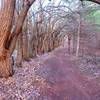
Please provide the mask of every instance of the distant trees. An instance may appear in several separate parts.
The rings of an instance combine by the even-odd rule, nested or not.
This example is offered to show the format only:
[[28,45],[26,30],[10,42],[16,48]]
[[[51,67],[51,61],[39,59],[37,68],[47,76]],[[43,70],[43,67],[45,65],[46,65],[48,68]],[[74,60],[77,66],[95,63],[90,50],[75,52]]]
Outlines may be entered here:
[[[40,54],[43,54],[49,52],[53,50],[57,47],[60,46],[63,40],[64,36],[64,34],[60,34],[63,28],[65,28],[66,24],[65,24],[61,26],[60,25],[62,22],[59,24],[60,21],[64,21],[61,19],[65,19],[61,16],[57,16],[61,13],[62,9],[61,10],[62,6],[59,6],[55,7],[52,3],[52,6],[47,5],[47,8],[43,7],[43,3],[41,3],[41,0],[39,2],[39,7],[35,14],[33,12],[30,8],[30,10],[27,17],[26,18],[24,22],[24,24],[22,30],[21,36],[19,36],[17,47],[18,48],[17,51],[17,55],[16,64],[17,66],[21,66],[21,62],[24,60],[28,60],[33,57],[35,57]],[[55,9],[55,13],[54,11]]]

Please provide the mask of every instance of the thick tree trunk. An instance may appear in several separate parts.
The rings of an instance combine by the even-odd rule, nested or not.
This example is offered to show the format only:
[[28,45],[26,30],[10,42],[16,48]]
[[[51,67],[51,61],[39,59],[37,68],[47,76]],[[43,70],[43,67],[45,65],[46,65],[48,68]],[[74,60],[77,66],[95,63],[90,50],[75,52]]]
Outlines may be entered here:
[[[10,51],[10,54],[11,56],[16,46],[16,43],[18,36],[22,31],[22,27],[25,19],[28,11],[31,6],[35,1],[36,0],[28,0],[30,1],[27,0],[26,3],[20,13],[18,17],[18,19],[15,24],[15,27],[11,35],[10,35],[8,43]],[[11,43],[14,42],[13,44]]]
[[12,75],[13,74],[13,70],[11,66],[11,60],[10,62],[11,59],[10,58],[9,51],[5,49],[1,49],[3,50],[0,50],[0,77],[6,77],[7,79],[7,77]]
[[6,42],[8,41],[6,41],[10,34],[10,33],[12,26],[12,21],[14,13],[15,1],[16,0],[8,0],[10,1],[7,0],[2,1],[4,2],[4,7],[0,12],[0,77],[7,77],[11,75],[12,75],[13,71],[12,70],[11,63],[10,59],[9,50],[6,49]]
[[[13,74],[10,60],[10,56],[13,52],[15,48],[17,39],[19,34],[20,34],[22,29],[23,23],[27,14],[28,10],[35,0],[29,0],[29,1],[27,0],[25,5],[18,18],[18,20],[16,24],[15,23],[15,28],[13,32],[12,33],[11,35],[12,23],[14,14],[15,4],[16,0],[3,0],[4,4],[4,6],[2,10],[1,8],[0,15],[0,77],[7,77]],[[10,49],[10,53],[9,51],[8,49]]]

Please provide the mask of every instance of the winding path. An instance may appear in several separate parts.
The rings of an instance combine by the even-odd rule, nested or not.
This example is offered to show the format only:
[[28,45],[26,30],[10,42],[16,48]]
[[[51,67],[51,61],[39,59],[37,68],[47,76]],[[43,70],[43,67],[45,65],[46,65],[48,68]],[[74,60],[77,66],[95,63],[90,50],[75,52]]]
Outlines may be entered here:
[[78,66],[75,61],[76,60],[72,60],[72,58],[67,54],[66,49],[59,49],[50,54],[53,55],[49,57],[43,61],[43,64],[42,64],[37,72],[39,76],[40,76],[44,79],[45,79],[46,84],[40,88],[40,97],[39,95],[38,100],[100,100],[100,85],[95,81],[88,78],[89,77],[82,73],[81,73],[77,66]]

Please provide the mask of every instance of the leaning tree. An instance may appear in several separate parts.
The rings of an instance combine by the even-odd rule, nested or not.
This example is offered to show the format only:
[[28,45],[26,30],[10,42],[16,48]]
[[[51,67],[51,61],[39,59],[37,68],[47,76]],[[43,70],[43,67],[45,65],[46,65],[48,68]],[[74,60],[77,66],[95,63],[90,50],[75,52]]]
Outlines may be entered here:
[[34,2],[36,0],[24,0],[24,6],[20,12],[20,13],[15,24],[13,26],[14,12],[15,8],[16,0],[3,0],[0,2],[4,5],[1,7],[0,8],[0,77],[8,77],[13,74],[13,69],[11,65],[10,55],[11,55],[15,48],[16,42],[19,35],[21,33],[23,24],[28,11],[31,6]]

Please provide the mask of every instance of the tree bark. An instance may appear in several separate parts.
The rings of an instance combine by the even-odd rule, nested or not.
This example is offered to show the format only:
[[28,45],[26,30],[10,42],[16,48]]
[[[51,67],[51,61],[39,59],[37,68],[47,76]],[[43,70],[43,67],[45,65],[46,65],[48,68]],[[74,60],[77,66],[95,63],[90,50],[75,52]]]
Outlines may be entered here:
[[0,50],[0,77],[6,77],[6,78],[12,75],[13,73],[13,69],[11,65],[11,61],[9,53],[9,51],[5,49],[1,49],[3,50]]
[[4,7],[0,12],[0,77],[8,77],[13,74],[13,71],[11,65],[10,56],[8,48],[7,50],[6,47],[6,42],[8,41],[6,41],[10,34],[11,28],[12,28],[12,24],[14,13],[15,4],[15,0],[8,0],[10,1],[7,0],[2,1],[4,2]]
[[17,67],[21,67],[22,59],[23,59],[23,55],[22,52],[23,54],[22,49],[22,34],[20,34],[18,38],[17,53],[16,63]]
[[71,53],[70,49],[71,51],[71,33],[68,33],[68,51],[69,55]]
[[[10,50],[10,54],[11,56],[15,48],[17,39],[19,34],[22,32],[22,27],[25,19],[28,11],[31,6],[35,1],[36,0],[26,0],[29,2],[26,2],[26,3],[21,11],[15,24],[15,27],[12,33],[9,38],[8,43],[9,46],[8,47]],[[13,41],[13,45],[12,43]]]
[[78,57],[80,44],[80,39],[81,27],[81,17],[82,16],[78,15],[78,25],[79,23],[78,27],[77,38],[77,44],[76,53],[76,57]]
[[[22,46],[23,50],[23,58],[24,60],[28,60],[29,58],[29,53],[28,55],[29,51],[28,53],[29,49],[28,46],[29,48],[28,43],[28,38],[27,33],[23,32],[23,48]],[[27,31],[26,30],[26,32],[27,32]]]
[[0,77],[8,77],[13,74],[12,68],[11,65],[10,56],[13,52],[15,48],[17,39],[19,34],[21,33],[23,24],[28,11],[30,7],[33,3],[36,0],[27,0],[25,5],[21,12],[15,25],[15,28],[11,34],[12,24],[12,23],[14,15],[15,4],[16,0],[3,0],[4,4],[4,6],[2,10],[1,8],[0,15]]

